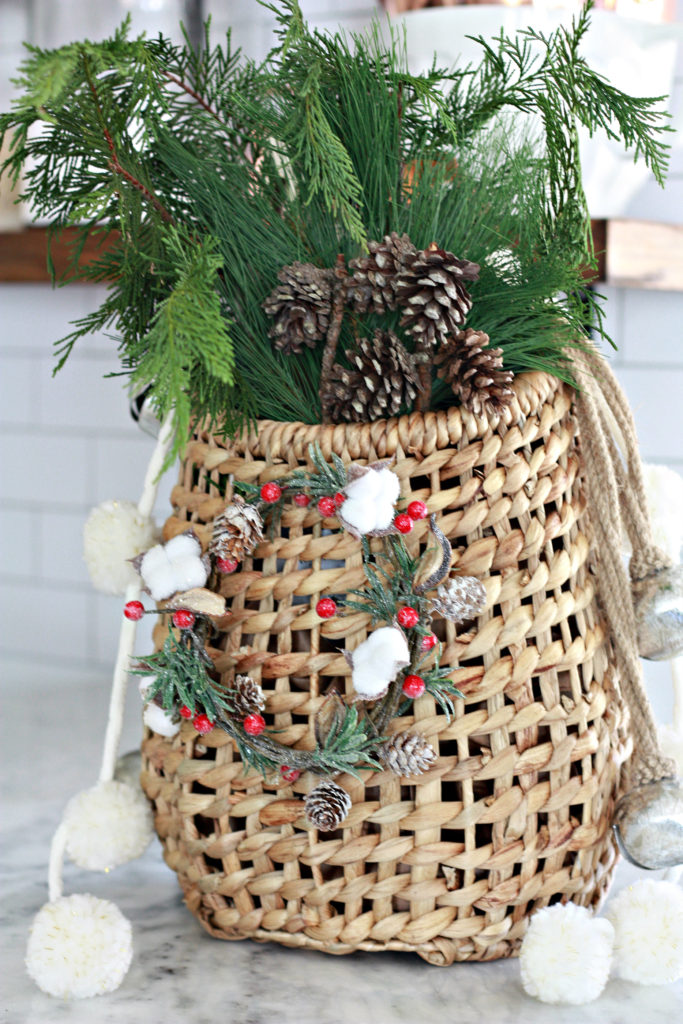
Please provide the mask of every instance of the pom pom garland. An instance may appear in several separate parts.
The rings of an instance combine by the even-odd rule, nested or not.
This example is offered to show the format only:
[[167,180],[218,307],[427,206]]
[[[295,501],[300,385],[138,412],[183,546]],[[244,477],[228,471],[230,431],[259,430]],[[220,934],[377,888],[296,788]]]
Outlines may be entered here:
[[351,664],[353,685],[357,694],[364,699],[376,700],[387,690],[389,685],[395,678],[399,670],[410,663],[410,655],[407,641],[402,631],[395,627],[381,627],[375,631],[351,653],[346,655]]
[[105,781],[79,793],[68,802],[63,819],[66,830],[66,851],[71,859],[80,867],[92,870],[106,871],[140,856],[150,843],[153,835],[153,824],[151,811],[148,803],[141,791],[137,792],[125,782]]
[[26,964],[28,972],[40,989],[50,995],[63,998],[86,998],[114,991],[119,987],[129,968],[133,955],[132,929],[129,921],[113,903],[88,894],[76,894],[56,899],[44,905],[33,920],[27,949]]
[[97,590],[110,594],[123,595],[127,587],[136,582],[138,576],[129,561],[156,543],[158,536],[157,527],[151,519],[140,514],[134,502],[109,500],[102,503],[91,511],[83,529],[84,557],[91,580]]
[[201,556],[202,552],[200,543],[196,536],[186,533],[178,535],[163,545],[156,545],[146,552],[140,563],[140,575],[155,601],[159,601],[169,597],[179,591],[183,591],[196,587],[203,587],[210,571]]
[[522,943],[520,954],[522,985],[527,993],[543,1002],[581,1005],[597,998],[607,984],[610,968],[614,930],[608,920],[595,918],[588,909],[571,903],[543,908],[534,914]]
[[643,879],[617,894],[607,908],[607,917],[615,929],[614,960],[616,972],[622,979],[643,984],[665,984],[683,977],[683,889],[671,882]]

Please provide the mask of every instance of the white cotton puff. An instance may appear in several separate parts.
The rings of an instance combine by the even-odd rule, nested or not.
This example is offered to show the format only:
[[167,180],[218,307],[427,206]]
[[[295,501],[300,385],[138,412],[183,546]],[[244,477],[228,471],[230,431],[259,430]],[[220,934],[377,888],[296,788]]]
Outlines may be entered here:
[[138,684],[139,693],[143,701],[146,701],[150,690],[156,681],[156,675],[144,675],[146,676],[139,677]]
[[679,776],[683,776],[683,733],[679,732],[673,725],[658,725],[658,736],[661,753],[666,757],[672,758],[676,763]]
[[683,977],[683,889],[671,882],[643,879],[621,891],[608,905],[606,915],[613,925],[615,933],[614,954],[615,968],[620,978],[642,984],[665,984]]
[[353,687],[358,695],[372,700],[381,695],[395,678],[399,670],[409,664],[410,655],[407,641],[402,631],[395,627],[381,627],[375,631],[351,653]]
[[653,537],[655,544],[664,550],[674,562],[678,562],[683,542],[683,478],[667,466],[655,464],[643,464],[643,470],[646,496],[653,529]]
[[159,735],[169,738],[171,738],[179,732],[180,726],[180,722],[165,710],[155,703],[151,702],[146,705],[143,712],[143,721],[146,726]]
[[197,538],[186,534],[182,534],[172,538],[166,545],[157,545],[145,553],[140,565],[140,574],[155,601],[160,601],[179,591],[183,591],[196,587],[203,587],[207,579],[209,570],[202,560],[201,546]]
[[65,999],[90,997],[114,991],[120,985],[130,966],[133,950],[131,924],[114,903],[88,894],[73,894],[45,904],[35,917],[30,932],[25,963],[29,974],[41,990],[50,995]]
[[400,493],[400,480],[387,466],[377,470],[369,468],[345,487],[346,500],[342,504],[339,511],[342,521],[350,526],[360,535],[364,535],[389,528],[395,515],[394,504]]
[[605,987],[609,976],[614,932],[611,924],[603,918],[595,918],[589,909],[570,903],[542,908],[533,915],[521,946],[520,961],[522,984],[528,994],[546,1003],[583,1004],[596,999]]
[[159,537],[157,527],[151,519],[141,516],[134,502],[109,500],[102,503],[91,511],[83,529],[84,557],[92,583],[99,590],[105,593],[123,595],[129,585],[137,581],[137,573],[129,561],[155,543]]
[[70,800],[66,808],[63,819],[67,832],[66,850],[70,858],[80,867],[92,870],[106,871],[140,856],[148,846],[153,836],[153,821],[150,807],[143,793],[122,782],[107,780],[79,793]]

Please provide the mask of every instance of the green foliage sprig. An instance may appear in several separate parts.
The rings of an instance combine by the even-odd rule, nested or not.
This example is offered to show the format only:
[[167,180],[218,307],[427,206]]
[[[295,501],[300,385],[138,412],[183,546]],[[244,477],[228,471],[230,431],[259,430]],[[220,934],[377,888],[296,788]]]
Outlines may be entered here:
[[[58,347],[61,366],[80,336],[102,330],[116,336],[125,373],[149,387],[160,416],[176,409],[176,454],[184,441],[189,419],[208,420],[209,426],[232,437],[257,417],[315,422],[320,420],[321,346],[292,360],[272,348],[262,302],[274,287],[279,269],[297,260],[331,268],[341,252],[346,261],[362,253],[367,240],[405,231],[419,249],[432,242],[481,266],[469,322],[503,349],[505,366],[515,372],[538,368],[572,380],[571,349],[591,319],[602,330],[599,300],[585,289],[585,267],[594,264],[577,148],[577,126],[619,138],[663,180],[667,160],[666,123],[658,98],[627,97],[589,67],[578,51],[589,24],[589,4],[571,25],[546,36],[529,28],[513,39],[478,40],[483,58],[478,65],[410,75],[401,38],[375,24],[369,32],[349,37],[310,31],[295,0],[271,4],[280,24],[277,44],[263,63],[244,60],[228,39],[214,47],[207,30],[202,50],[161,39],[130,38],[128,22],[104,43],[76,42],[52,51],[30,46],[17,78],[21,93],[11,112],[0,115],[0,138],[11,132],[13,149],[1,169],[15,179],[26,165],[24,195],[56,234],[67,225],[77,229],[66,279],[107,282],[107,295],[99,310],[77,321]],[[338,359],[378,325],[375,316],[348,317],[336,339]],[[432,409],[447,406],[454,398],[443,382],[433,382]],[[82,261],[84,241],[92,234],[102,245],[93,262]],[[540,129],[521,130],[518,113],[534,115]],[[189,329],[193,305],[197,309],[194,332]],[[390,314],[380,326],[396,330]]]

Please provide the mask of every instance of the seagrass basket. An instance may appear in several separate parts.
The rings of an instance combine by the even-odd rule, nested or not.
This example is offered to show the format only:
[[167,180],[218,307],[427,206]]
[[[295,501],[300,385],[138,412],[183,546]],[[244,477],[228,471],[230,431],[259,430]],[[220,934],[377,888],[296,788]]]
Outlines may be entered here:
[[[621,767],[629,754],[628,722],[613,658],[594,597],[600,553],[593,550],[582,480],[582,459],[570,387],[538,372],[515,379],[515,402],[490,424],[459,409],[366,424],[330,426],[261,422],[257,433],[228,447],[201,431],[189,442],[165,532],[166,540],[191,525],[207,544],[213,519],[231,495],[231,479],[262,483],[307,462],[310,441],[350,463],[393,457],[405,499],[424,499],[451,541],[457,570],[482,578],[489,594],[486,610],[459,633],[446,621],[436,626],[446,644],[442,663],[453,667],[453,681],[464,693],[450,722],[428,694],[413,703],[410,716],[391,722],[391,733],[416,724],[439,754],[435,766],[415,780],[369,771],[338,778],[353,800],[351,812],[338,832],[319,833],[306,824],[302,799],[318,780],[306,773],[292,785],[245,771],[233,743],[219,728],[202,737],[187,722],[173,740],[147,732],[143,742],[143,786],[152,802],[166,862],[177,873],[188,907],[212,935],[226,939],[252,938],[335,953],[390,950],[413,951],[434,965],[514,955],[533,909],[563,899],[595,906],[606,893],[616,858],[608,822],[620,788]],[[237,573],[219,578],[230,609],[208,644],[218,677],[227,681],[235,670],[260,680],[268,698],[265,718],[283,743],[302,748],[314,746],[312,721],[331,685],[350,691],[350,671],[339,648],[357,646],[367,635],[369,620],[359,613],[321,621],[313,610],[321,594],[340,594],[362,584],[361,545],[343,531],[325,529],[315,508],[286,510],[279,535],[261,545]],[[428,523],[422,520],[407,539],[413,550],[428,543]]]

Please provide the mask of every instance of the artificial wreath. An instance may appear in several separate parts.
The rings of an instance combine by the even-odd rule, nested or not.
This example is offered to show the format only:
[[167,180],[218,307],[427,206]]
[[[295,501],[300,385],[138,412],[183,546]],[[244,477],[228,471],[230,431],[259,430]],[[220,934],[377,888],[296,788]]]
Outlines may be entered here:
[[[411,556],[403,539],[417,521],[429,517],[426,503],[415,499],[403,511],[398,504],[400,483],[389,462],[345,466],[339,456],[327,463],[319,446],[310,446],[311,471],[299,470],[260,486],[235,482],[236,497],[215,517],[207,555],[191,529],[133,559],[146,589],[155,600],[167,602],[160,614],[170,616],[168,634],[161,650],[145,658],[135,671],[142,679],[147,721],[164,734],[177,731],[181,719],[190,719],[200,735],[220,727],[234,739],[244,763],[268,776],[278,770],[287,781],[295,781],[303,770],[326,777],[363,768],[389,769],[402,776],[419,775],[432,765],[436,753],[423,736],[413,732],[384,736],[389,721],[404,714],[412,701],[429,691],[448,716],[453,712],[453,699],[463,696],[451,683],[452,670],[440,667],[441,644],[431,622],[435,616],[461,625],[476,616],[486,605],[486,588],[475,576],[450,576],[452,549],[433,513],[428,519],[435,544],[421,559]],[[365,585],[337,598],[322,597],[314,608],[319,619],[328,619],[347,610],[367,615],[375,629],[355,650],[343,652],[351,669],[353,694],[349,705],[333,690],[315,720],[315,749],[302,751],[279,743],[276,731],[266,730],[266,698],[259,684],[249,676],[236,674],[230,686],[219,687],[212,678],[213,664],[205,648],[214,620],[225,612],[225,600],[205,585],[212,575],[239,573],[242,560],[264,536],[265,529],[276,530],[285,507],[290,502],[305,515],[311,503],[330,529],[334,520],[361,544]],[[347,793],[328,777],[310,793],[305,810],[310,821],[323,831],[339,827],[351,807]],[[142,601],[134,600],[126,603],[123,615],[134,621],[146,614]]]

